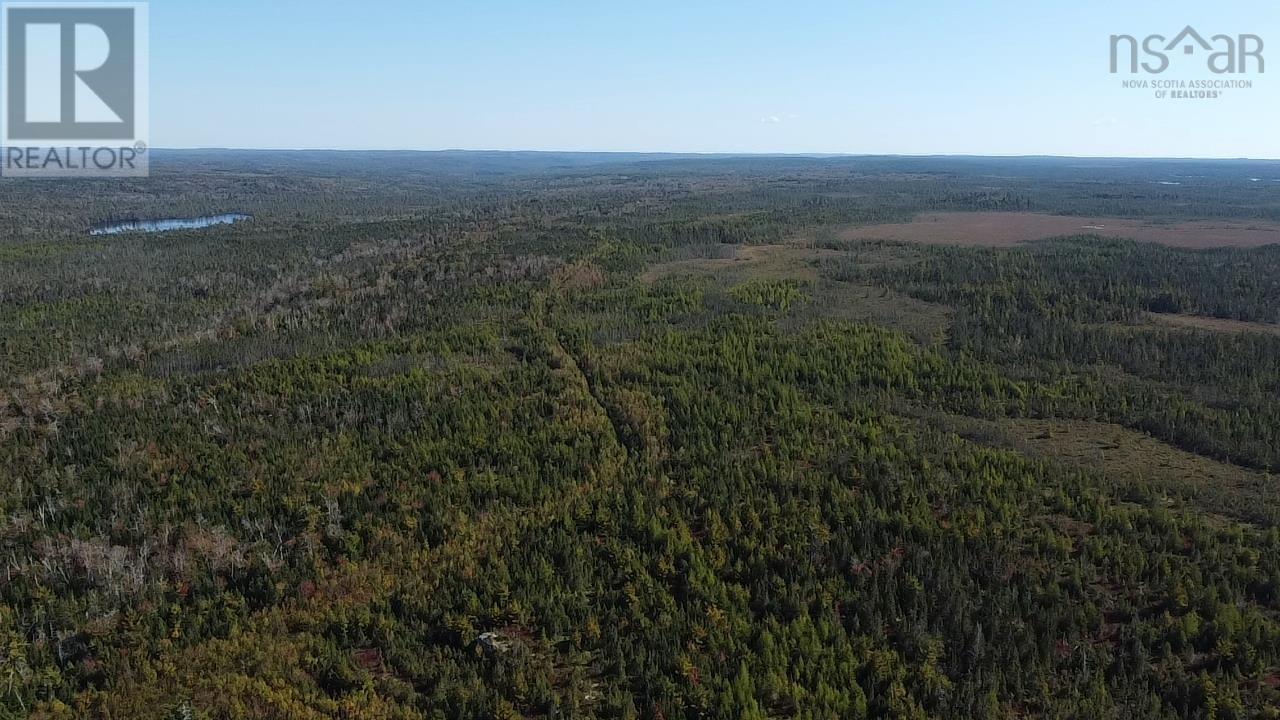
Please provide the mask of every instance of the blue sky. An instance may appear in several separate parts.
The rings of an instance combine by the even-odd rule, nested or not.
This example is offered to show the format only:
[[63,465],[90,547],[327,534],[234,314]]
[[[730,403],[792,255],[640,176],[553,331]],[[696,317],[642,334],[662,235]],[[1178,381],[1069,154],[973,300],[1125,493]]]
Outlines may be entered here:
[[[678,2],[415,0],[152,0],[151,5],[152,144],[162,147],[593,150],[702,152],[1039,154],[1280,158],[1280,4],[1274,0],[1039,0],[854,0],[771,2],[705,0]],[[1211,101],[1157,100],[1152,90],[1125,90],[1109,70],[1109,38],[1113,33],[1174,35],[1189,23],[1205,33],[1257,34],[1267,41],[1268,74],[1250,75],[1255,87]],[[1173,68],[1163,78],[1203,76]]]

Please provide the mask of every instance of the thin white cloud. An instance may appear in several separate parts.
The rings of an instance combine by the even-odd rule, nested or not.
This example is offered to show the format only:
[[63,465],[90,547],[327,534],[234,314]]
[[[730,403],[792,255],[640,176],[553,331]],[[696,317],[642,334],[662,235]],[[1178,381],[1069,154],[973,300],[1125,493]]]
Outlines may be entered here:
[[761,119],[761,123],[766,124],[778,124],[782,123],[782,119],[775,115],[770,115],[772,116],[767,116]]

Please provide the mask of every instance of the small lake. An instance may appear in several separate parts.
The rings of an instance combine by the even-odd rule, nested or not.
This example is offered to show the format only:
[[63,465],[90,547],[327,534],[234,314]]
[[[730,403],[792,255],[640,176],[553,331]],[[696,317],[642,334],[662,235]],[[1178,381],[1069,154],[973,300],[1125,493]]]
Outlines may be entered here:
[[188,218],[174,218],[143,220],[131,220],[99,224],[90,229],[89,234],[93,236],[112,235],[135,232],[150,233],[198,229],[221,225],[227,225],[251,219],[251,215],[240,213],[223,214]]

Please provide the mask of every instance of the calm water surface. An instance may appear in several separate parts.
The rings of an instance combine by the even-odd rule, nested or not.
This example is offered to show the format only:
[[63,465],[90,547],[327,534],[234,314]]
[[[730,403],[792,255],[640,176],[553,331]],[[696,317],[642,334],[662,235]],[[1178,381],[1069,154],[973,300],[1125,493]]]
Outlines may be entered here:
[[251,219],[251,215],[240,213],[229,213],[191,218],[172,218],[148,220],[132,220],[98,225],[90,230],[90,235],[99,236],[136,232],[151,233],[205,228],[218,225],[226,225]]

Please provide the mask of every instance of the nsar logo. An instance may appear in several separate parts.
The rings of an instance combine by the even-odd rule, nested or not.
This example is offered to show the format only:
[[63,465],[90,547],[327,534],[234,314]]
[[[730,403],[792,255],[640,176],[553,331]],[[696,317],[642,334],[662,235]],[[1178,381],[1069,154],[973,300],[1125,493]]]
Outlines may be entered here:
[[1155,33],[1141,40],[1131,35],[1112,35],[1110,72],[1116,74],[1124,70],[1131,74],[1142,72],[1160,75],[1173,65],[1172,56],[1201,56],[1204,67],[1214,74],[1239,74],[1252,72],[1265,73],[1264,42],[1260,36],[1251,34],[1230,35],[1222,34],[1214,35],[1208,40],[1193,27],[1188,26],[1172,39]]

